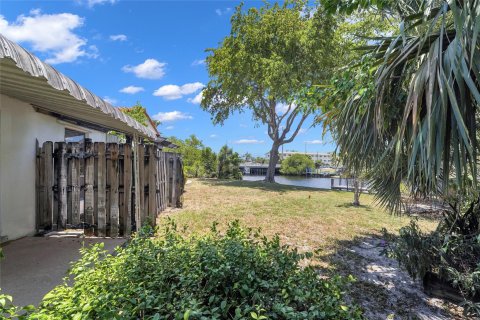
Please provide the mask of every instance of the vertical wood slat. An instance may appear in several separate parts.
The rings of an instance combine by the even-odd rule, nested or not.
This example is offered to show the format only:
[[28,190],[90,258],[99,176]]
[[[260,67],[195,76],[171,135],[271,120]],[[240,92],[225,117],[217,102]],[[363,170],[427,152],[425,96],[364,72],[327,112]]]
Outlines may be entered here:
[[140,198],[140,220],[138,221],[139,225],[138,227],[142,228],[142,226],[145,221],[146,214],[145,209],[145,196],[144,187],[145,175],[144,177],[145,171],[145,152],[144,145],[140,144],[138,146],[138,162],[139,168],[138,172],[139,178],[139,184],[137,189],[136,187],[136,192],[138,191]]
[[157,183],[156,181],[157,187],[157,201],[158,211],[159,213],[163,211],[162,201],[162,197],[161,174],[161,165],[160,167],[161,161],[162,153],[158,148],[157,151],[157,161],[156,165],[157,173]]
[[80,146],[78,142],[77,142],[67,144],[68,156],[68,164],[67,168],[68,172],[67,181],[68,186],[67,193],[68,208],[67,219],[67,223],[76,226],[80,224],[80,160],[78,156],[80,152]]
[[87,235],[93,235],[93,231],[92,227],[95,223],[94,216],[94,209],[95,207],[94,202],[95,194],[94,196],[95,173],[95,162],[93,145],[90,139],[86,139],[85,144],[85,175],[84,190],[85,194],[84,203],[84,220],[88,227],[86,230]]
[[53,179],[54,175],[53,160],[53,142],[47,140],[43,145],[45,156],[45,208],[46,210],[44,218],[44,224],[46,229],[51,230],[53,222],[53,187],[54,183]]
[[168,191],[168,172],[167,168],[168,162],[168,155],[167,153],[163,153],[163,164],[162,162],[163,170],[163,176],[164,196],[164,207],[166,208],[168,205],[168,196],[169,198]]
[[38,232],[42,226],[41,213],[41,209],[43,205],[42,202],[42,194],[43,182],[41,178],[42,173],[41,158],[42,150],[40,147],[37,139],[35,143],[35,231]]
[[160,151],[159,153],[158,166],[159,186],[159,195],[160,207],[160,211],[162,211],[165,209],[164,206],[164,199],[165,201],[164,194],[164,176],[163,167],[164,157],[164,153]]
[[106,236],[109,236],[110,228],[110,213],[111,207],[110,203],[111,197],[110,199],[111,183],[111,172],[110,168],[112,165],[111,154],[109,146],[109,143],[105,143],[105,155],[106,161],[105,159],[106,166],[105,175],[106,179],[105,200],[105,201],[106,223],[105,221],[106,229]]
[[45,173],[44,166],[44,152],[43,147],[44,146],[40,147],[37,139],[36,146],[36,206],[36,230],[39,231],[44,229],[44,224],[43,219],[45,207],[45,186],[44,171]]
[[156,167],[157,162],[156,153],[156,146],[150,144],[148,149],[149,155],[149,163],[148,161],[149,167],[148,184],[148,188],[149,198],[148,211],[151,222],[153,226],[156,224],[157,211],[156,200],[156,176],[157,178]]
[[36,185],[36,209],[37,207],[36,216],[36,230],[51,230],[53,222],[53,187],[54,183],[53,178],[54,178],[53,155],[53,142],[48,141],[43,143],[41,148],[37,146],[36,173],[35,177]]
[[134,206],[134,216],[135,230],[137,231],[140,229],[141,225],[140,221],[141,219],[140,196],[139,189],[140,180],[139,173],[139,166],[140,168],[139,161],[140,163],[139,156],[139,152],[138,137],[134,134],[133,141],[133,180],[135,191],[133,208]]
[[171,153],[168,153],[167,169],[168,175],[168,204],[169,206],[173,206],[173,178],[174,180],[173,171],[173,158]]
[[149,175],[150,165],[149,167],[150,159],[149,155],[150,157],[149,151],[151,146],[149,145],[145,145],[145,151],[144,174],[143,172],[144,180],[144,189],[143,187],[144,193],[144,223],[150,220],[149,201],[149,194],[148,190],[149,184]]
[[123,194],[124,210],[122,220],[123,230],[123,235],[126,236],[130,235],[131,231],[132,223],[132,152],[131,145],[127,144],[123,144],[121,147],[123,148],[124,159],[123,172]]
[[67,160],[66,158],[67,146],[65,142],[59,142],[56,155],[57,159],[58,167],[58,220],[57,225],[60,230],[66,228],[67,220],[68,205],[67,200]]
[[118,195],[119,199],[118,203],[119,209],[119,234],[124,234],[124,229],[125,229],[124,225],[125,213],[127,205],[125,203],[125,196],[124,179],[125,181],[124,174],[125,159],[124,152],[124,148],[125,144],[119,144],[118,167]]
[[96,156],[97,154],[96,163],[97,161],[96,172],[96,176],[97,188],[96,197],[95,201],[97,210],[96,209],[97,221],[97,235],[101,237],[106,237],[106,172],[106,152],[105,143],[101,142],[96,142],[94,145]]
[[110,188],[109,196],[110,214],[110,237],[119,237],[119,205],[118,182],[118,178],[119,172],[118,167],[119,145],[116,143],[108,143],[107,148],[110,154],[109,161],[107,159],[107,167],[108,177]]
[[52,220],[52,230],[59,230],[59,170],[60,166],[58,156],[57,157],[58,151],[58,143],[54,143],[53,158],[53,181],[54,185],[53,186],[53,192],[52,199],[53,197]]
[[171,206],[174,207],[176,207],[177,203],[177,159],[175,154],[172,154],[173,163],[172,170],[172,177],[173,175],[172,184],[172,202]]

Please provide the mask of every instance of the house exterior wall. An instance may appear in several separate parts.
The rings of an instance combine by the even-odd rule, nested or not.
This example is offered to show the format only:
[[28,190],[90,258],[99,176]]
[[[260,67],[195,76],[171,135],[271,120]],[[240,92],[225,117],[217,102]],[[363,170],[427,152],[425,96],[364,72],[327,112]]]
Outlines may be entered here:
[[72,125],[61,121],[54,117],[37,112],[28,104],[0,93],[0,241],[11,240],[35,233],[35,144],[37,138],[40,144],[46,141],[64,141],[66,127],[84,132],[86,136],[94,141],[106,141],[106,133]]

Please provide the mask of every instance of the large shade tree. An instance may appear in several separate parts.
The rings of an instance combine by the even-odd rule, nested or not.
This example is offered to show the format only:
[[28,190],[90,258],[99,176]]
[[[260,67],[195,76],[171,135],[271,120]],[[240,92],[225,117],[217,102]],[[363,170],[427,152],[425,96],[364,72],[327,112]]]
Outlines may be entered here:
[[212,114],[213,123],[222,124],[232,113],[251,110],[254,121],[268,126],[268,135],[272,141],[266,181],[274,182],[275,167],[279,159],[278,151],[280,146],[292,142],[297,135],[314,108],[307,103],[301,103],[304,88],[314,84],[321,83],[330,76],[335,60],[332,44],[335,19],[331,16],[324,14],[323,10],[310,11],[303,1],[287,1],[281,5],[277,3],[271,5],[265,2],[264,7],[245,10],[241,4],[231,18],[231,33],[221,43],[218,48],[210,49],[210,54],[206,60],[210,80],[203,92],[201,107]]
[[478,112],[480,104],[480,50],[478,38],[480,30],[480,0],[454,1],[450,0],[428,1],[355,1],[327,0],[323,5],[333,11],[350,12],[355,9],[378,10],[401,19],[397,32],[392,35],[372,39],[360,61],[348,71],[334,80],[330,97],[336,102],[328,112],[327,118],[339,145],[339,151],[345,163],[351,167],[367,170],[379,198],[385,204],[398,209],[400,204],[400,189],[402,182],[409,186],[411,193],[424,195],[445,194],[454,190],[466,195],[477,190],[478,158]]

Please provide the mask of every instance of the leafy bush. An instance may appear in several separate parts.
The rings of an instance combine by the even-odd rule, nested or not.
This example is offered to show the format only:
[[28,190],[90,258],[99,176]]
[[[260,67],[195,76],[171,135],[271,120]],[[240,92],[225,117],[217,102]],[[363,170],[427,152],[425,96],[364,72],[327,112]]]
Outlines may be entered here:
[[172,222],[156,237],[152,237],[151,229],[144,229],[131,240],[128,246],[117,249],[116,255],[108,255],[99,244],[82,251],[82,258],[72,266],[73,285],[63,284],[47,294],[38,309],[30,315],[30,319],[290,319],[361,319],[360,311],[355,307],[347,307],[342,299],[342,287],[348,280],[340,278],[321,279],[312,267],[301,268],[299,262],[311,254],[301,254],[280,244],[278,237],[269,240],[252,231],[241,228],[235,221],[222,236],[213,225],[211,233],[201,237],[188,237],[177,231]]
[[403,227],[398,238],[393,241],[388,248],[388,252],[397,259],[412,277],[422,279],[429,274],[434,274],[440,279],[455,287],[464,300],[465,313],[480,316],[480,304],[473,301],[480,293],[480,200],[475,200],[462,208],[455,204],[451,206],[452,210],[446,211],[442,220],[435,231],[429,234],[422,233],[415,221],[411,222],[409,226]]
[[306,170],[315,168],[314,162],[309,155],[301,154],[294,154],[282,160],[281,165],[280,172],[285,175],[300,175],[305,174]]

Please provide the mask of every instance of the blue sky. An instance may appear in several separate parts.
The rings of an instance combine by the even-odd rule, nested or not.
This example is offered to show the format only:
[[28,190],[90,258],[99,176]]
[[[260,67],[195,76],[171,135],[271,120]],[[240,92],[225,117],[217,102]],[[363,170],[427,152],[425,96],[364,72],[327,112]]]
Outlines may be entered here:
[[[226,143],[241,154],[249,152],[255,155],[262,155],[270,150],[271,143],[265,126],[253,123],[250,111],[234,115],[221,126],[214,126],[208,113],[201,110],[198,104],[202,87],[209,82],[204,62],[206,55],[205,49],[216,47],[230,31],[230,17],[238,1],[131,1],[113,0],[7,1],[1,0],[0,5],[0,33],[23,46],[96,94],[117,106],[130,106],[139,101],[145,106],[151,116],[162,121],[159,129],[163,136],[175,136],[183,139],[192,134],[197,135],[204,143],[217,151]],[[284,146],[284,150],[293,150],[313,152],[334,151],[334,146],[328,137],[322,138],[322,128],[309,128],[313,119],[308,120],[293,143]],[[246,6],[260,6],[262,2],[248,1]]]

